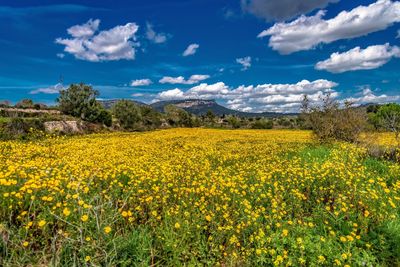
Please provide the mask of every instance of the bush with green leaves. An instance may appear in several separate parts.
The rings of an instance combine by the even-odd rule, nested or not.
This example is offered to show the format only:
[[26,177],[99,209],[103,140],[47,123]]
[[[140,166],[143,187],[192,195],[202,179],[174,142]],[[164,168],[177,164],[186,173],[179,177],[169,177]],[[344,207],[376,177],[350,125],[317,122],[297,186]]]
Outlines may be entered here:
[[31,99],[24,99],[20,101],[14,106],[17,108],[27,109],[28,108],[34,108],[35,104],[34,103]]

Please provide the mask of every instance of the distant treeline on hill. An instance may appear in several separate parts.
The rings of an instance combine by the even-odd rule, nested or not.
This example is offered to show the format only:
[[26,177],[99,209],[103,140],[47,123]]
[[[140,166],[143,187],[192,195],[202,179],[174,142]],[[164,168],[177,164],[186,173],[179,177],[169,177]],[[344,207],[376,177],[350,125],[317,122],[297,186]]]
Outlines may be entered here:
[[[43,104],[35,103],[29,99],[24,99],[13,106],[7,101],[0,101],[0,138],[4,139],[27,136],[32,130],[45,131],[46,122],[55,121],[80,121],[79,125],[85,125],[81,132],[126,130],[130,131],[143,131],[161,128],[178,127],[195,127],[263,129],[280,128],[305,129],[312,129],[320,139],[339,139],[349,141],[355,141],[358,134],[366,130],[389,130],[397,133],[400,128],[400,114],[395,122],[396,115],[391,114],[397,112],[397,103],[383,106],[370,104],[354,108],[349,102],[342,107],[328,95],[320,101],[324,103],[320,106],[312,106],[305,95],[301,114],[293,113],[289,114],[269,112],[257,113],[248,113],[229,109],[220,105],[213,100],[190,99],[182,100],[161,101],[149,105],[144,103],[132,100],[97,100],[100,93],[87,84],[71,84],[67,89],[61,90],[59,96],[56,100],[57,106],[49,107]],[[59,131],[63,133],[63,128],[58,127]]]

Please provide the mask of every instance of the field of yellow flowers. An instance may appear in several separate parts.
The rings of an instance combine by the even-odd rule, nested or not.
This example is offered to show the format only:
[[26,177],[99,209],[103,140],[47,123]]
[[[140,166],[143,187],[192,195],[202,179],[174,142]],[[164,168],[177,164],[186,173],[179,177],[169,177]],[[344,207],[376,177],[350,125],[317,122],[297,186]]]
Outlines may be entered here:
[[144,133],[99,134],[74,137],[57,137],[29,142],[14,141],[0,142],[0,266],[40,265],[45,266],[292,266],[395,266],[400,264],[400,164],[369,158],[364,148],[342,143],[326,146],[314,144],[309,131],[268,130],[171,129]]

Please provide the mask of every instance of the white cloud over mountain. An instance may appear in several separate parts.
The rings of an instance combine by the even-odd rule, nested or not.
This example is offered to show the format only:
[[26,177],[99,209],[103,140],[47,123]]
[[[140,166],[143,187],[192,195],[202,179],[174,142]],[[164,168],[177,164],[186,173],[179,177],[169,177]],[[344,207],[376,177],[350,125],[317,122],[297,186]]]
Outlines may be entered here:
[[182,55],[185,57],[187,56],[194,55],[196,53],[198,48],[200,47],[199,44],[193,43],[194,44],[190,44],[185,50]]
[[294,84],[268,84],[244,86],[244,85],[235,88],[231,88],[222,82],[211,84],[203,83],[193,87],[186,91],[177,88],[161,92],[157,96],[155,100],[193,99],[217,99],[225,101],[228,107],[233,109],[250,112],[273,111],[281,111],[290,112],[296,110],[300,105],[304,94],[308,94],[311,100],[317,101],[325,92],[332,92],[333,97],[339,94],[332,89],[338,85],[334,82],[326,80],[319,80],[311,81],[304,80]]
[[160,78],[159,83],[166,84],[166,83],[171,84],[195,84],[201,81],[208,79],[211,76],[207,75],[203,75],[197,74],[189,77],[189,79],[187,80],[182,76],[175,77],[165,76],[161,79]]
[[100,21],[99,19],[94,20],[90,19],[87,23],[70,27],[67,31],[71,36],[69,39],[57,38],[55,42],[65,46],[64,51],[73,55],[78,59],[95,62],[104,61],[122,60],[120,59],[133,60],[135,57],[135,48],[139,45],[136,41],[136,37],[135,35],[139,27],[136,23],[129,23],[117,26],[111,29],[98,32]]
[[349,11],[342,11],[336,16],[327,20],[323,19],[326,13],[323,9],[313,16],[301,16],[295,20],[290,22],[277,23],[262,32],[257,36],[260,38],[270,36],[269,45],[272,49],[277,51],[282,54],[289,54],[299,51],[313,49],[319,44],[323,43],[327,44],[342,39],[348,39],[363,36],[373,32],[383,30],[397,22],[400,22],[400,1],[380,0],[367,6],[359,6]]
[[383,45],[375,45],[362,49],[360,47],[356,47],[348,51],[341,53],[338,52],[331,54],[330,58],[326,60],[318,62],[315,67],[316,69],[321,70],[326,70],[333,73],[340,73],[348,71],[374,69],[380,67],[385,64],[394,57],[400,57],[400,48],[397,46],[391,46],[387,43]]

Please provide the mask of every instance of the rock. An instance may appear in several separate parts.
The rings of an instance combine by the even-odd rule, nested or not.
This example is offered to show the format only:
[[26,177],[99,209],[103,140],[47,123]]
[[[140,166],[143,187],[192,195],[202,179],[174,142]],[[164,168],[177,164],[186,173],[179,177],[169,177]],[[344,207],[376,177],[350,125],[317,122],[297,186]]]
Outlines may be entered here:
[[44,127],[46,132],[51,133],[72,133],[70,134],[78,133],[82,133],[83,131],[83,126],[81,122],[75,121],[50,121],[44,123]]

